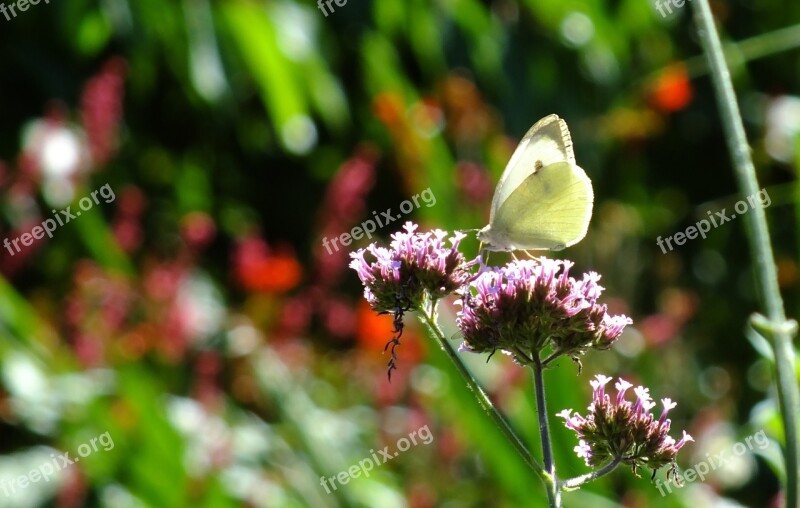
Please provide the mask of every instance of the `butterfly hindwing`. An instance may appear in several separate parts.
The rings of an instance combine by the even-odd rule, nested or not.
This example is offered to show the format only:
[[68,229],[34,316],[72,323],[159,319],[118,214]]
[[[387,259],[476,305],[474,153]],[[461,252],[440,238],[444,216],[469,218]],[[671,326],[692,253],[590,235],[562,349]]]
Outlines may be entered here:
[[576,243],[585,236],[592,213],[593,192],[590,180],[582,169],[574,163],[560,162],[542,167],[532,174],[508,196],[498,209],[492,229],[493,237],[509,249],[543,249],[558,250]]

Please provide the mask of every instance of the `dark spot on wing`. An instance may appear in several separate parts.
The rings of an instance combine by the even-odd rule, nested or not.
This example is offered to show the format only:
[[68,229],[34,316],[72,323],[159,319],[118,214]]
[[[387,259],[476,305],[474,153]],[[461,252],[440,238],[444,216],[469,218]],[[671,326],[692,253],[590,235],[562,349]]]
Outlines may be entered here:
[[537,160],[534,165],[535,171],[537,171],[543,167],[543,164],[541,160]]

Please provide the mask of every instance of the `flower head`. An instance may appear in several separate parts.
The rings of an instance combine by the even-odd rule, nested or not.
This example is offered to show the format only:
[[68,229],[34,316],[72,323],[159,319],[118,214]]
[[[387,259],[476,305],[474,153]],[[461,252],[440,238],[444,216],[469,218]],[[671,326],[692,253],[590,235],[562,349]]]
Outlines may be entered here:
[[568,275],[573,263],[565,260],[554,260],[542,257],[537,259],[513,261],[501,268],[487,269],[478,275],[462,293],[461,303],[462,309],[458,314],[457,323],[464,336],[463,350],[475,352],[492,352],[499,349],[514,356],[516,360],[524,363],[527,355],[538,355],[544,348],[551,348],[550,359],[566,354],[575,360],[589,348],[606,349],[618,338],[625,326],[633,322],[625,315],[609,316],[606,305],[596,303],[604,288],[596,284],[601,276],[591,271],[578,281]]
[[[364,286],[364,295],[374,311],[394,314],[394,336],[386,345],[385,349],[391,345],[391,357],[388,364],[389,380],[396,361],[395,348],[400,344],[399,340],[403,330],[403,313],[408,310],[420,309],[424,302],[437,300],[461,287],[471,276],[468,263],[458,248],[460,241],[466,236],[462,233],[457,233],[449,239],[449,246],[444,243],[448,233],[440,230],[416,234],[417,225],[409,221],[404,226],[405,232],[393,233],[390,248],[377,247],[374,243],[351,254],[352,260],[350,265],[357,273]],[[368,262],[365,258],[365,253],[371,254],[375,261]]]
[[[398,307],[406,310],[419,308],[426,293],[433,301],[451,293],[465,283],[470,276],[465,258],[458,250],[459,243],[466,236],[462,233],[457,233],[449,239],[450,245],[446,245],[444,241],[448,233],[441,230],[435,230],[425,233],[415,233],[418,226],[409,221],[404,226],[405,232],[393,233],[390,248],[377,247],[374,243],[351,254],[352,260],[349,266],[355,270],[364,285],[364,295],[374,310],[381,312],[394,312]],[[365,253],[371,254],[375,261],[368,262],[365,258]]]
[[599,375],[591,382],[593,389],[593,399],[586,418],[568,408],[557,415],[565,419],[565,426],[575,432],[579,440],[579,444],[575,449],[578,456],[584,458],[586,465],[595,467],[614,460],[619,460],[631,466],[635,474],[638,467],[647,466],[655,471],[663,466],[674,463],[677,453],[686,442],[694,439],[684,431],[681,440],[676,442],[668,433],[672,422],[666,417],[668,412],[677,405],[669,398],[662,399],[663,410],[659,419],[655,419],[650,411],[655,405],[650,398],[648,389],[640,386],[633,389],[638,398],[634,403],[624,398],[625,392],[633,385],[620,378],[616,385],[617,397],[613,398],[604,392],[604,387],[612,378]]

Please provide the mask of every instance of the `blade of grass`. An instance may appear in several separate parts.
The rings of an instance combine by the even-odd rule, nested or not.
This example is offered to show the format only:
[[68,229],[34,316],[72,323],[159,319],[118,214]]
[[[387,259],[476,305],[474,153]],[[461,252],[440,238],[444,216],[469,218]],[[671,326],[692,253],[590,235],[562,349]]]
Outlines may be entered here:
[[[4,277],[0,277],[0,328],[5,328],[7,333],[2,335],[13,337],[15,341],[11,346],[24,348],[51,367],[57,362],[53,352],[59,342],[55,333],[46,323],[41,320],[33,307],[16,290]],[[0,352],[4,352],[5,347],[1,347]]]

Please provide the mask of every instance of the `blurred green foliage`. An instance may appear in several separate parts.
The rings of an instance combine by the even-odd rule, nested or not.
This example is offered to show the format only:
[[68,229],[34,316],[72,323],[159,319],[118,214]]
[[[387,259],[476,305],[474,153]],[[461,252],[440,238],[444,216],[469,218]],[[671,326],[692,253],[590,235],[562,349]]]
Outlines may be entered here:
[[[13,256],[3,248],[0,287],[0,479],[13,477],[108,430],[116,446],[95,452],[48,482],[38,482],[0,499],[0,506],[265,506],[546,506],[543,488],[478,407],[447,360],[408,316],[398,372],[388,384],[381,350],[392,329],[365,307],[345,250],[328,254],[320,243],[430,187],[437,204],[417,207],[408,217],[424,228],[470,229],[484,226],[493,188],[520,135],[540,117],[556,112],[570,124],[578,162],[593,180],[597,200],[587,239],[564,253],[583,271],[599,271],[611,309],[633,316],[634,325],[611,351],[587,355],[582,375],[566,360],[547,372],[550,414],[588,404],[590,376],[599,371],[651,387],[653,397],[677,399],[672,429],[688,429],[698,441],[680,453],[685,468],[761,429],[780,440],[768,354],[745,324],[757,301],[741,223],[733,221],[664,255],[655,242],[738,200],[716,110],[687,6],[664,19],[648,0],[549,2],[542,0],[350,1],[325,15],[310,1],[80,0],[33,5],[9,20],[0,17],[0,224],[4,238],[13,238],[107,182],[117,196]],[[800,4],[787,1],[712,3],[729,53],[762,185],[772,198],[767,210],[788,314],[798,316],[797,192],[800,68]],[[782,474],[775,443],[663,498],[651,482],[622,469],[565,497],[565,506],[771,506]],[[539,452],[531,380],[507,359],[464,356],[469,366],[537,456]],[[413,447],[379,468],[327,495],[318,478],[334,475],[424,425],[435,435],[431,445]],[[553,419],[556,460],[562,477],[588,472],[573,452],[574,436]],[[65,129],[79,133],[67,148],[52,141]],[[446,327],[456,342],[453,307],[442,307]],[[383,241],[402,224],[398,221],[378,231]],[[478,243],[470,240],[464,251],[474,257]],[[68,148],[83,154],[72,165]]]

